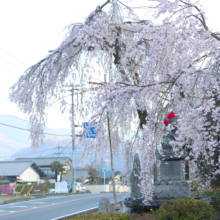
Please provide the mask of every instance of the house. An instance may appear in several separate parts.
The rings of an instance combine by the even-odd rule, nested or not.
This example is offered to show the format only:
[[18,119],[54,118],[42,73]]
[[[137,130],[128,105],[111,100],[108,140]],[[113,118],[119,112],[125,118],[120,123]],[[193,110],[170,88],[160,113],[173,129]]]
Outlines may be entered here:
[[[82,182],[86,181],[85,180],[88,176],[89,169],[88,168],[84,168],[77,166],[76,166],[75,170],[76,172],[76,176],[75,174],[76,180],[77,181]],[[69,175],[65,175],[64,174],[63,179],[66,179],[68,183],[69,182],[72,182],[72,174],[71,169],[68,174]]]
[[[36,163],[43,171],[46,175],[47,179],[48,177],[50,182],[55,182],[55,171],[52,171],[51,169],[51,165],[54,161],[58,161],[61,164],[65,165],[64,168],[66,171],[70,169],[72,164],[72,160],[68,157],[39,157],[35,158],[16,158],[15,162],[16,161],[30,161],[30,160]],[[58,173],[58,181],[62,180],[61,179],[61,173]],[[41,182],[44,182],[44,180],[41,180]]]
[[12,183],[40,183],[40,180],[41,178],[46,176],[46,175],[43,171],[35,162],[31,161],[0,161],[0,176],[5,180],[11,181],[9,182]]
[[[112,171],[106,171],[105,174],[105,184],[112,184]],[[122,172],[118,171],[116,171],[114,172],[115,178],[115,184],[120,183],[121,178],[120,177],[120,173]],[[104,184],[104,173],[102,172],[97,172],[97,173],[96,177],[100,179],[100,184]],[[88,181],[89,180],[85,180],[84,183],[87,183]]]
[[[71,170],[72,164],[72,160],[68,157],[40,157],[36,158],[16,158],[15,162],[16,161],[26,161],[30,160],[36,163],[44,172],[49,179],[50,182],[55,182],[55,171],[52,171],[51,169],[51,165],[54,161],[58,161],[60,163],[64,165],[64,170],[65,170],[62,175],[62,179],[70,183],[72,179],[72,174]],[[85,180],[88,175],[88,169],[76,166],[76,179],[80,179]],[[58,177],[58,181],[60,181],[61,179],[61,175],[59,172]]]
[[[105,184],[112,184],[112,171],[106,171],[105,174]],[[120,181],[120,173],[122,172],[118,171],[116,171],[114,172],[115,180],[115,184],[119,183]],[[102,184],[104,184],[104,173],[100,172],[98,173],[98,177],[102,178]]]

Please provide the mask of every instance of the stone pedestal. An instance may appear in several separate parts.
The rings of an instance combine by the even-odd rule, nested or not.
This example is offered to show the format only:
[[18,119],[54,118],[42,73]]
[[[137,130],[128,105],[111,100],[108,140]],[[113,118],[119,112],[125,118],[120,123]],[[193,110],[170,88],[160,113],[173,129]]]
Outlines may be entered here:
[[160,169],[161,175],[161,180],[154,183],[154,199],[158,199],[167,200],[181,198],[190,198],[190,194],[191,190],[190,189],[190,185],[184,180],[183,179],[181,161],[161,161]]
[[190,186],[186,181],[178,180],[171,181],[165,180],[161,180],[163,181],[159,181],[155,182],[154,187],[154,195],[153,199],[159,199],[166,200],[182,198],[190,198]]

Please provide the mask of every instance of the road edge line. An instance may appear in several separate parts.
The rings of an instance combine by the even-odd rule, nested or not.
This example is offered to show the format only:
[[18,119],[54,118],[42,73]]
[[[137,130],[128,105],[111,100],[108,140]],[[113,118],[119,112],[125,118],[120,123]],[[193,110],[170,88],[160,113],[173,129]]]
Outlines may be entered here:
[[[98,211],[98,205],[97,207],[89,208],[91,209],[81,210],[83,211],[73,213],[66,215],[51,219],[49,220],[65,220],[67,216],[68,217],[72,217],[79,214],[83,214],[90,213],[87,211]],[[118,201],[116,202],[119,203],[123,202],[123,200],[122,200]],[[112,204],[114,204],[114,202],[109,203]]]
[[61,220],[66,218],[67,217],[71,217],[81,213],[81,214],[86,213],[89,211],[94,211],[98,210],[98,206],[88,209],[73,213],[66,215],[51,219],[52,220]]

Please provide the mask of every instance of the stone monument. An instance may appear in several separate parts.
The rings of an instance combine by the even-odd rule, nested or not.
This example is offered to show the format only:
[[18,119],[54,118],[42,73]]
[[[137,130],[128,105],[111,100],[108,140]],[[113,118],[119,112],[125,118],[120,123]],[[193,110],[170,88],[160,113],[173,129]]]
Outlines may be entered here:
[[133,169],[131,173],[130,179],[131,187],[131,197],[134,198],[141,198],[142,196],[140,189],[138,185],[140,184],[140,179],[139,179],[141,168],[140,164],[139,155],[136,153],[134,157],[133,165]]
[[166,121],[174,125],[174,129],[170,131],[165,135],[163,139],[162,146],[163,151],[162,155],[157,151],[156,150],[156,155],[159,160],[161,160],[160,167],[160,181],[155,182],[154,185],[154,199],[169,199],[186,198],[190,198],[190,188],[189,184],[185,181],[183,177],[184,177],[181,164],[181,160],[184,160],[187,155],[187,154],[184,149],[184,146],[181,150],[183,154],[175,158],[175,154],[171,145],[170,146],[170,142],[175,140],[175,134],[177,130],[175,126],[175,121],[176,123],[177,118],[173,112],[171,112],[168,116],[169,122],[165,118],[164,122],[166,125]]
[[156,157],[161,160],[160,167],[160,181],[154,182],[153,200],[149,200],[147,205],[143,203],[143,199],[138,199],[134,200],[133,198],[128,198],[123,202],[128,207],[134,209],[149,209],[158,207],[163,203],[172,199],[183,198],[190,198],[190,185],[184,179],[184,177],[181,164],[181,160],[184,160],[187,155],[183,147],[181,150],[182,154],[176,158],[172,146],[170,145],[170,141],[174,141],[177,129],[175,125],[177,118],[175,114],[172,112],[168,115],[168,119],[164,119],[164,124],[167,125],[171,122],[174,126],[174,129],[166,132],[163,139],[162,145],[162,151],[161,155],[157,150],[156,153]]
[[112,213],[114,209],[114,207],[107,198],[102,197],[102,199],[101,197],[99,201],[98,212],[101,213]]

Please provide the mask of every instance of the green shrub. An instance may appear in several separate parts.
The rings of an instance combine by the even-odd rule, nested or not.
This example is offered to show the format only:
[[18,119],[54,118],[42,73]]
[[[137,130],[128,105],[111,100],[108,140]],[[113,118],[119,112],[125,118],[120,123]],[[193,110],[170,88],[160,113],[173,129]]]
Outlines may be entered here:
[[159,220],[157,219],[149,213],[140,213],[142,214],[135,213],[131,213],[131,219],[134,220]]
[[17,184],[16,191],[17,192],[21,192],[21,191],[23,187],[24,186],[25,186],[22,192],[26,193],[30,190],[31,186],[32,185],[23,184],[19,184],[18,186]]
[[217,189],[208,191],[204,191],[203,194],[205,196],[207,196],[211,198],[211,206],[212,204],[215,208],[220,209],[220,190],[219,188]]
[[161,205],[159,209],[154,212],[153,215],[157,218],[161,220],[210,220],[214,219],[215,212],[211,205],[208,205],[207,203],[193,199],[175,199],[177,200],[172,200]]
[[128,214],[116,213],[102,213],[104,214],[98,213],[91,213],[93,214],[88,214],[78,215],[71,218],[68,220],[76,220],[74,219],[79,220],[79,219],[82,220],[97,220],[95,219],[104,220],[130,220],[131,218],[132,217]]

